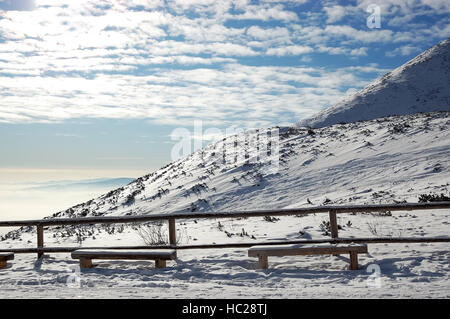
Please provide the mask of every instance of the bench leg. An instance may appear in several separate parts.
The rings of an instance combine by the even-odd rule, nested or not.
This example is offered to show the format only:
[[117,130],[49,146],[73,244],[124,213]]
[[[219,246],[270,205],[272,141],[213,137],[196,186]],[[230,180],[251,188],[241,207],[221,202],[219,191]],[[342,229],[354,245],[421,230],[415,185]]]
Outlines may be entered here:
[[92,260],[87,258],[80,258],[80,268],[91,268],[93,267]]
[[155,262],[155,268],[165,268],[166,266],[166,260],[156,259]]
[[7,265],[7,261],[5,260],[1,260],[0,263],[0,269],[6,268]]
[[350,270],[358,270],[358,253],[356,252],[350,252]]
[[268,256],[262,255],[264,256],[258,256],[258,268],[261,269],[268,269]]

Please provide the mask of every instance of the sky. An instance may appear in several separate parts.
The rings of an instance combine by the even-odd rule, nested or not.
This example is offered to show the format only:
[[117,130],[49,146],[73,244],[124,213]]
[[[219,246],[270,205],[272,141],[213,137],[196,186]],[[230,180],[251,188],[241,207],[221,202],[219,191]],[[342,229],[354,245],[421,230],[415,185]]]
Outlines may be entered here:
[[[215,127],[221,130],[231,127],[250,128],[292,124],[330,106],[427,49],[450,36],[450,2],[446,0],[369,0],[339,1],[295,0],[289,1],[209,0],[0,0],[0,175],[5,183],[25,178],[31,172],[40,179],[63,178],[57,171],[64,171],[64,178],[136,177],[155,170],[171,161],[171,150],[175,142],[172,133],[176,128],[186,128],[193,132],[194,121],[201,121],[204,129]],[[379,9],[380,25],[375,27],[366,20],[378,11],[366,10],[374,5]]]

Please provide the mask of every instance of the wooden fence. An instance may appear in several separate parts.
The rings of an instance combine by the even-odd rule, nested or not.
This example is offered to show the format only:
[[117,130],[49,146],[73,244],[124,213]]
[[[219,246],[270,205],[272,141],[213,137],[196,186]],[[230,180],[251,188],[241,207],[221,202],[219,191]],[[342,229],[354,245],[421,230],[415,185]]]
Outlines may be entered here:
[[[187,249],[230,248],[264,245],[326,243],[347,243],[351,242],[378,243],[450,242],[450,237],[408,238],[394,238],[390,237],[378,238],[338,238],[337,214],[348,213],[361,213],[430,210],[450,209],[450,202],[437,202],[433,203],[417,203],[345,206],[323,206],[307,208],[248,211],[192,213],[157,214],[134,216],[67,218],[50,218],[38,220],[12,221],[0,221],[0,227],[11,227],[28,226],[37,227],[37,248],[20,248],[0,249],[0,252],[35,253],[40,257],[45,253],[57,253],[72,252],[80,247],[44,247],[44,227],[71,225],[113,224],[136,223],[164,220],[168,221],[169,235],[169,245],[157,246],[129,246],[107,247],[113,249],[162,249],[166,248]],[[331,239],[283,241],[240,243],[209,244],[201,245],[177,245],[176,230],[176,220],[234,218],[262,217],[267,216],[289,216],[315,214],[321,214],[328,213],[330,221]],[[82,247],[86,249],[105,249],[106,247]]]

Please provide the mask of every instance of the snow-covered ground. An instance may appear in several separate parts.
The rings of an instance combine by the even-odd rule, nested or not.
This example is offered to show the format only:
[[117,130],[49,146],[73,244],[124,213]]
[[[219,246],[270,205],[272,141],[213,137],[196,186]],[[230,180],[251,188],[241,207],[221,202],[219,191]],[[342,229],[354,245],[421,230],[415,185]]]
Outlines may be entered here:
[[[346,271],[348,256],[306,256],[275,258],[269,259],[270,270],[254,270],[256,263],[252,258],[246,257],[247,253],[244,249],[180,251],[176,262],[168,262],[168,267],[164,269],[154,269],[152,262],[114,261],[103,261],[95,268],[83,271],[79,277],[81,281],[81,288],[74,285],[74,270],[68,267],[76,267],[77,263],[64,254],[56,254],[44,259],[40,264],[33,255],[19,255],[9,269],[1,270],[0,275],[2,297],[13,298],[114,298],[118,297],[127,298],[379,298],[407,297],[418,298],[449,298],[449,258],[450,254],[448,244],[378,244],[369,246],[370,255],[360,255],[361,271]],[[365,271],[369,264],[377,264],[380,268],[381,274],[379,286],[369,279],[370,274]]]
[[[66,254],[52,254],[38,262],[35,255],[18,255],[8,268],[0,272],[2,296],[11,297],[87,297],[208,298],[220,297],[231,298],[288,298],[317,297],[321,298],[400,297],[449,297],[450,253],[448,243],[418,244],[369,244],[369,255],[362,254],[359,261],[361,270],[348,272],[348,256],[315,256],[269,257],[270,270],[256,270],[256,259],[247,257],[247,249],[178,250],[178,260],[169,263],[166,269],[155,269],[153,262],[127,261],[94,261],[96,268],[85,270],[76,276],[78,262]],[[242,233],[242,229],[259,240],[269,240],[312,238],[326,238],[319,226],[321,222],[327,220],[327,216],[318,214],[304,217],[284,217],[271,222],[258,218],[235,220],[220,220],[221,226],[215,221],[179,222],[178,229],[180,234],[184,234],[182,243],[232,242],[251,241],[247,236],[234,235],[231,239],[226,235],[225,230],[231,233]],[[393,236],[448,236],[450,211],[417,211],[413,212],[395,212],[392,217],[368,214],[356,215],[347,214],[339,215],[338,222],[344,228],[339,232],[342,237]],[[102,245],[143,244],[133,227],[127,227],[120,233],[109,236],[96,235],[99,239],[88,239],[82,246]],[[380,282],[373,282],[367,269],[373,264],[380,269]],[[57,241],[61,244],[74,244],[71,239]],[[28,234],[23,240],[34,240],[34,234]],[[76,286],[74,278],[79,278],[80,284]],[[56,241],[49,238],[51,245]]]
[[[253,161],[252,140],[264,138],[269,130],[260,130],[226,138],[108,194],[54,215],[58,217],[113,215],[129,215],[196,211],[222,211],[301,207],[330,205],[376,203],[417,202],[420,193],[449,194],[450,111],[376,119],[371,121],[336,125],[311,131],[299,128],[279,128],[279,168],[274,167],[271,157]],[[270,270],[255,270],[256,260],[247,256],[247,249],[181,250],[177,262],[169,262],[166,269],[154,269],[153,262],[113,261],[98,261],[96,268],[82,271],[79,275],[70,268],[78,264],[67,254],[53,254],[38,262],[35,255],[17,255],[8,268],[0,271],[0,289],[4,297],[127,297],[169,298],[262,297],[268,298],[333,297],[449,297],[450,252],[448,243],[430,244],[369,244],[369,255],[360,255],[360,271],[348,271],[348,256],[302,256],[269,258]],[[180,242],[191,244],[328,238],[320,224],[329,219],[325,213],[301,217],[285,217],[269,220],[263,218],[177,221]],[[450,228],[450,210],[436,211],[390,212],[383,214],[345,214],[338,217],[341,237],[374,237],[381,236],[424,237],[448,236]],[[50,228],[46,233],[46,246],[108,246],[144,244],[136,225],[112,227]],[[1,247],[35,247],[35,229],[9,233],[0,243]],[[379,269],[381,281],[371,281],[373,274],[371,269]],[[81,288],[72,288],[75,277],[80,279]],[[223,149],[227,154],[224,162]]]

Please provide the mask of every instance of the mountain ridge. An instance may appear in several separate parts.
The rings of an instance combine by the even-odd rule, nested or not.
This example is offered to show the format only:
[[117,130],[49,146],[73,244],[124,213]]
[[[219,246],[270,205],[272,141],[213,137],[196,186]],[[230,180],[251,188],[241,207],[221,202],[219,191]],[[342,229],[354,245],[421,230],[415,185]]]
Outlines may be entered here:
[[298,121],[297,126],[312,127],[317,128],[345,122],[346,123],[364,120],[368,120],[393,115],[403,115],[421,112],[429,112],[450,110],[450,37],[436,45],[426,50],[406,63],[381,77],[353,95],[347,98],[309,118]]

